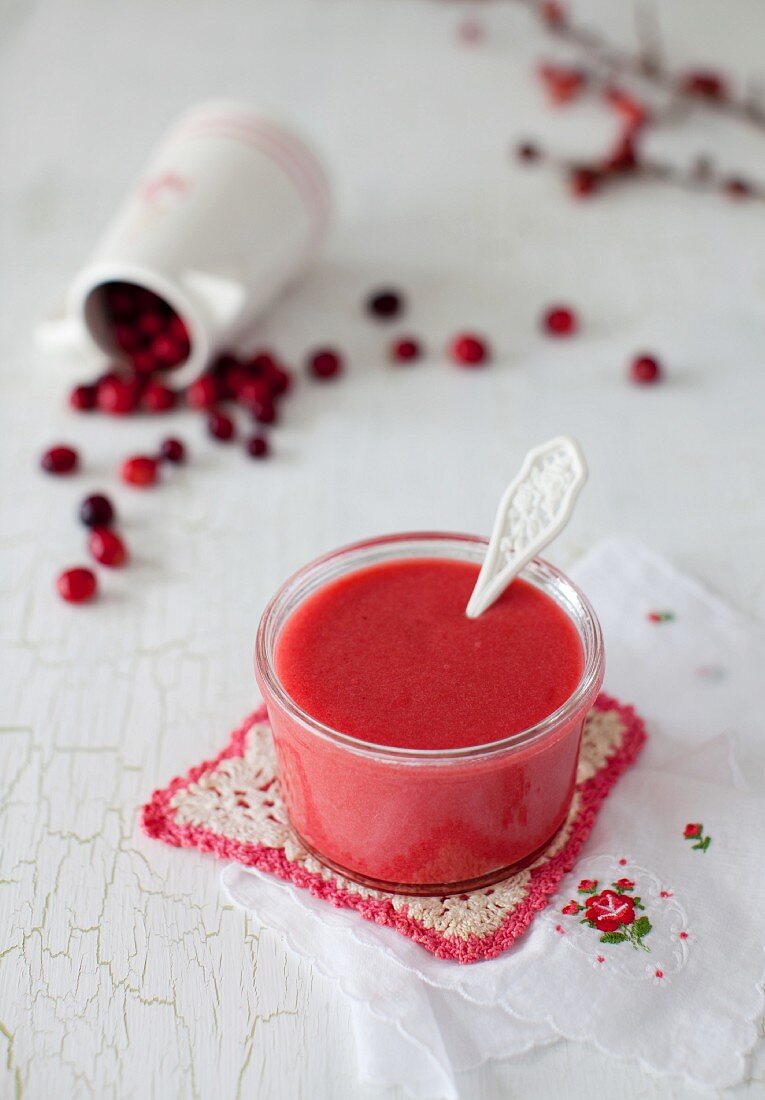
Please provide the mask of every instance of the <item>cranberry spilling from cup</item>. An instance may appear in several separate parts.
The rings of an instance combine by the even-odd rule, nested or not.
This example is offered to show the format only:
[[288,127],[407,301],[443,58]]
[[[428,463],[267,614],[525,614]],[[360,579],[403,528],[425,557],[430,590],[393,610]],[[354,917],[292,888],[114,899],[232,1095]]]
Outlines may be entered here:
[[171,370],[180,366],[188,359],[191,349],[191,342],[188,330],[183,320],[167,301],[149,289],[129,282],[116,281],[103,284],[99,290],[102,302],[105,325],[115,348],[137,374],[144,375],[159,371]]

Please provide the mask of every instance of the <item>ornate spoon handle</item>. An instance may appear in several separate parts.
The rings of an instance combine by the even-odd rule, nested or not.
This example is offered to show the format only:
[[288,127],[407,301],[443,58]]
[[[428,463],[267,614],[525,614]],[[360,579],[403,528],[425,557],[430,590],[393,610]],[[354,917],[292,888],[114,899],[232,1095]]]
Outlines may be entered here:
[[467,617],[476,618],[491,606],[525,565],[558,535],[570,518],[576,500],[587,479],[587,466],[578,444],[571,437],[561,436],[528,452],[517,476],[506,490],[500,502],[485,559],[466,609]]

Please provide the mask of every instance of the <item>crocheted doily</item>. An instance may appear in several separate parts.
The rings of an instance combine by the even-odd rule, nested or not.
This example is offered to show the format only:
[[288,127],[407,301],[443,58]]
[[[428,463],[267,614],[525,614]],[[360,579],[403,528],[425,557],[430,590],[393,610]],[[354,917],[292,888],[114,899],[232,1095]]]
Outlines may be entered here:
[[231,736],[228,744],[214,760],[201,763],[182,778],[175,778],[166,788],[156,791],[143,809],[142,825],[148,835],[173,845],[194,847],[274,874],[340,907],[354,908],[365,918],[396,929],[441,958],[472,962],[501,954],[526,930],[536,912],[545,907],[563,875],[572,869],[601,804],[620,775],[636,758],[646,738],[643,722],[633,710],[602,694],[585,722],[577,777],[577,784],[568,819],[548,849],[535,863],[497,884],[460,895],[441,897],[415,897],[379,891],[356,884],[319,863],[302,845],[291,828],[281,796],[270,729],[264,708],[249,716]]

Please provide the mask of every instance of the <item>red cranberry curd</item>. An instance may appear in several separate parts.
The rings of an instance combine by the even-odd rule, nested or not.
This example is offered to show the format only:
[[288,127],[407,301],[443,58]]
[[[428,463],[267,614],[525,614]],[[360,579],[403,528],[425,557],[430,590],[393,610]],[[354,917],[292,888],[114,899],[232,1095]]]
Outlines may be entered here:
[[490,884],[534,860],[565,824],[574,791],[583,723],[603,679],[601,630],[586,598],[562,573],[536,558],[489,609],[474,620],[464,614],[487,547],[484,538],[445,534],[394,535],[347,547],[306,566],[279,590],[261,619],[256,650],[256,674],[269,711],[284,799],[294,829],[307,848],[324,863],[365,884],[406,893],[443,894]]
[[528,728],[550,715],[568,699],[580,679],[583,663],[582,647],[576,628],[563,610],[548,596],[528,582],[517,579],[491,608],[473,620],[464,611],[478,576],[479,566],[456,560],[414,558],[373,565],[334,580],[309,596],[289,617],[276,646],[276,672],[285,690],[302,709],[326,726],[377,745],[422,749],[452,749],[498,741]]

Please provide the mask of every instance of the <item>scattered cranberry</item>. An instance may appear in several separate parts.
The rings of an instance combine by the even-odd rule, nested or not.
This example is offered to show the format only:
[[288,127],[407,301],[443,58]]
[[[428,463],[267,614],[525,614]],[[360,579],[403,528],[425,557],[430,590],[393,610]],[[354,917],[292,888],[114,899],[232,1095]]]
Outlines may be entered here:
[[726,194],[733,198],[739,199],[751,197],[752,191],[751,185],[745,180],[738,178],[730,178],[725,182],[724,187]]
[[631,133],[621,135],[615,147],[607,159],[605,165],[606,171],[614,173],[628,173],[634,171],[638,166],[638,158],[634,139]]
[[396,317],[402,310],[402,298],[398,292],[392,289],[384,289],[372,293],[367,300],[367,311],[377,318],[387,320]]
[[693,95],[713,100],[724,100],[727,95],[727,87],[724,78],[719,74],[713,71],[695,70],[686,74],[681,82],[681,88],[686,94]]
[[649,113],[645,104],[619,87],[607,87],[604,93],[604,98],[622,119],[633,129],[643,126],[649,120]]
[[107,375],[100,380],[97,387],[97,406],[102,411],[114,415],[126,415],[133,411],[138,403],[139,389],[135,379],[122,378],[114,375]]
[[454,338],[450,347],[450,353],[453,360],[462,365],[472,367],[482,364],[489,358],[489,350],[485,341],[473,334],[461,334]]
[[570,192],[576,197],[586,197],[594,193],[598,188],[602,180],[602,173],[588,166],[576,166],[569,171],[568,184]]
[[566,9],[556,0],[546,0],[539,6],[539,13],[541,17],[550,27],[559,28],[563,26],[566,22]]
[[69,403],[70,407],[78,411],[90,411],[96,407],[97,397],[97,387],[92,384],[81,384],[72,389],[69,396]]
[[207,428],[208,432],[212,437],[222,441],[229,441],[233,439],[235,434],[235,427],[234,422],[231,417],[224,413],[212,409],[207,416]]
[[579,325],[577,316],[570,308],[563,306],[555,306],[545,312],[542,322],[544,330],[550,335],[559,336],[570,336],[577,332]]
[[120,467],[120,477],[127,484],[137,487],[150,487],[156,483],[158,475],[158,464],[156,459],[148,456],[132,456],[125,460]]
[[156,370],[158,365],[151,351],[147,350],[140,350],[130,355],[130,360],[131,364],[136,374],[141,376],[151,374]]
[[90,569],[82,567],[76,567],[62,572],[57,579],[57,588],[59,593],[64,600],[71,603],[81,603],[92,599],[96,593],[96,577]]
[[45,452],[41,459],[41,468],[50,474],[61,475],[70,474],[76,470],[79,462],[78,452],[67,445],[56,445]]
[[253,417],[258,423],[267,424],[272,424],[276,422],[278,416],[276,407],[270,397],[265,400],[260,401],[256,401],[250,404],[250,410]]
[[150,412],[164,412],[173,408],[176,402],[177,393],[163,384],[156,381],[150,381],[146,386],[141,396],[141,407]]
[[118,535],[108,528],[94,528],[88,539],[88,549],[95,560],[101,564],[110,567],[120,567],[127,561],[127,550],[123,541]]
[[292,385],[292,375],[286,368],[275,366],[267,373],[268,381],[274,396],[280,396],[288,392]]
[[210,374],[204,374],[189,385],[186,391],[186,401],[191,407],[199,409],[206,409],[215,405],[220,398],[220,388],[215,377]]
[[186,458],[186,450],[184,445],[180,440],[173,438],[168,438],[163,440],[160,446],[160,457],[164,460],[176,464],[182,464]]
[[261,350],[254,354],[250,360],[248,365],[253,372],[258,376],[268,372],[278,366],[277,358],[269,350]]
[[247,441],[246,448],[248,454],[252,457],[257,459],[266,457],[269,453],[269,449],[267,441],[262,435],[254,435]]
[[150,349],[159,369],[169,368],[177,365],[187,357],[188,350],[170,336],[162,333],[157,335],[150,345]]
[[241,403],[248,406],[252,406],[258,403],[264,403],[271,402],[272,398],[272,388],[264,375],[258,377],[248,377],[240,386],[237,393],[237,400]]
[[518,143],[515,148],[515,154],[518,159],[527,163],[537,161],[540,157],[540,150],[538,146],[532,142],[528,141]]
[[421,347],[418,341],[412,338],[400,338],[391,344],[390,355],[392,360],[398,362],[410,362],[420,357],[421,353]]
[[342,361],[338,353],[329,349],[322,349],[311,354],[308,361],[308,369],[316,378],[323,379],[328,379],[337,376],[342,370]]
[[584,91],[587,82],[585,74],[581,70],[543,62],[538,69],[538,74],[544,85],[552,102],[558,105],[570,102],[579,96]]
[[108,527],[113,523],[115,512],[110,500],[102,494],[94,494],[85,498],[80,505],[79,514],[80,521],[86,526],[92,528],[103,528]]
[[633,381],[639,384],[652,384],[658,382],[661,378],[661,368],[659,363],[654,357],[646,355],[642,355],[633,359],[630,365],[630,376]]

